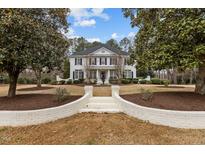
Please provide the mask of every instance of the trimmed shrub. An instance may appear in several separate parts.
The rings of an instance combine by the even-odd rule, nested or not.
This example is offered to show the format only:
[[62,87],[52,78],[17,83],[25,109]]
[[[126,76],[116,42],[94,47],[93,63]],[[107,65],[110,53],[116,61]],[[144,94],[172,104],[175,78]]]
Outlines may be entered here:
[[80,84],[82,82],[79,80],[74,80],[73,83],[76,84]]
[[133,80],[132,82],[135,84],[138,84],[139,80],[136,78],[134,79]]
[[148,81],[147,79],[146,84],[152,84],[152,81]]
[[138,83],[142,84],[146,84],[147,82],[147,81],[143,79],[138,81],[140,82]]
[[70,78],[67,82],[66,80],[66,84],[72,84],[72,80]]
[[58,102],[62,102],[71,94],[64,88],[60,88],[60,87],[56,89],[56,98]]
[[139,79],[137,80],[142,79],[143,79],[143,77],[136,77],[136,79]]
[[157,78],[152,78],[151,80],[152,84],[161,84],[161,80]]
[[51,83],[51,79],[47,77],[43,79],[42,80],[43,85],[44,84],[48,84]]
[[79,79],[80,83],[83,83],[84,81],[84,79]]
[[61,81],[59,81],[60,86],[61,85],[64,85],[65,83],[65,81],[63,80]]
[[130,84],[131,82],[131,80],[129,79],[122,79],[121,82],[123,84]]
[[164,84],[165,88],[166,86],[167,88],[170,83],[170,81],[168,80],[161,80],[161,84]]
[[114,84],[118,84],[118,79],[111,79],[110,77],[109,82],[109,83]]

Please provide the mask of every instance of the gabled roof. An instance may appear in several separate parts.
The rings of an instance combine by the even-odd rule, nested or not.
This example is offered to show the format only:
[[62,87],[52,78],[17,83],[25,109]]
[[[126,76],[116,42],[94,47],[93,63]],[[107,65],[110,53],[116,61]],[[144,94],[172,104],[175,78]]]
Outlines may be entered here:
[[74,56],[83,55],[87,55],[93,52],[94,52],[99,49],[104,47],[105,48],[106,48],[111,51],[117,54],[124,55],[128,55],[128,53],[115,48],[109,46],[104,44],[100,44],[100,45],[90,48],[87,49],[83,51],[79,52],[74,52],[71,56],[71,57]]

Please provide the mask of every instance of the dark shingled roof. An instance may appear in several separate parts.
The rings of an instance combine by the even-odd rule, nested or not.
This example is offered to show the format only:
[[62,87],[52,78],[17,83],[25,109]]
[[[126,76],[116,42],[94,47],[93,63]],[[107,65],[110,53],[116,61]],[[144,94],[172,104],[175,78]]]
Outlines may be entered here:
[[115,53],[118,54],[124,55],[128,55],[128,53],[115,48],[109,46],[104,44],[102,44],[91,48],[89,48],[83,51],[79,52],[75,52],[70,56],[74,56],[77,55],[75,56],[80,55],[87,55],[103,47],[108,49],[109,50],[110,50]]

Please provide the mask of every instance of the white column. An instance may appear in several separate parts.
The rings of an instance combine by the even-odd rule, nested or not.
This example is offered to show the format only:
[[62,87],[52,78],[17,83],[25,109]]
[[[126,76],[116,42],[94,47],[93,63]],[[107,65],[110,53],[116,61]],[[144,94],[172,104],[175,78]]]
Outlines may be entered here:
[[98,74],[96,74],[97,84],[99,83],[99,73],[98,68],[96,73]]

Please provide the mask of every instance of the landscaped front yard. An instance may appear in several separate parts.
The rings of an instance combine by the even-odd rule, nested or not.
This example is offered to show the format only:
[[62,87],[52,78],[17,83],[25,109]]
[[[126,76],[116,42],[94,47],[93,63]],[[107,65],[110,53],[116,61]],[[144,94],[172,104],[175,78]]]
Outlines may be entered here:
[[0,127],[0,144],[205,144],[205,130],[178,129],[164,126],[154,125],[120,113],[118,114],[104,114],[86,113],[82,113],[67,118],[44,124],[33,126],[11,128],[13,127]]
[[[39,125],[23,127],[0,127],[0,144],[205,144],[205,130],[178,129],[169,127],[151,124],[148,122],[139,120],[121,113],[115,114],[107,114],[83,113],[48,123]],[[135,84],[131,85],[124,85],[120,87],[120,95],[140,93],[142,88],[149,89],[154,92],[170,91],[177,92],[181,91],[188,92],[194,91],[194,86],[184,86],[184,85],[167,87],[156,85],[140,85]],[[56,89],[60,85],[43,85],[41,89],[35,88],[35,85],[18,85],[17,94],[23,96],[23,94],[34,94],[32,95],[40,94],[45,96],[52,95],[54,96]],[[82,96],[84,93],[84,87],[76,85],[61,85],[70,92],[70,96]],[[94,96],[111,95],[111,87],[107,86],[105,87],[94,87]],[[8,88],[8,85],[0,85],[0,99],[5,96]],[[45,97],[44,100],[48,99],[52,99],[49,97]],[[11,106],[12,99],[10,103]]]

